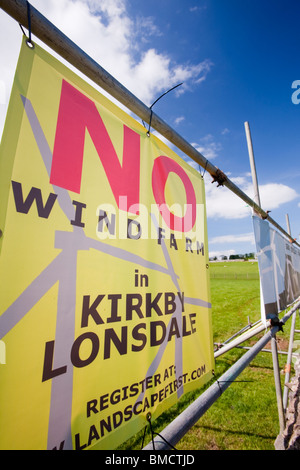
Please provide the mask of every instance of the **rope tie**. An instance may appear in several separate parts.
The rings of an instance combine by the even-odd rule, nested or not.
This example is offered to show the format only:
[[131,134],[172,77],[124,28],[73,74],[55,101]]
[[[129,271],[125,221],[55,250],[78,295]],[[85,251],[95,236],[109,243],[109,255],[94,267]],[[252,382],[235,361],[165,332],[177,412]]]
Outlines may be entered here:
[[[171,444],[160,434],[156,432],[154,432],[151,421],[151,413],[148,413],[146,418],[149,424],[150,428],[152,442],[153,450],[156,450],[155,447],[154,437],[155,435],[160,437],[167,445],[176,451],[177,449]],[[146,433],[147,427],[146,425],[145,429],[142,442],[142,449],[144,446],[144,441]]]
[[223,391],[220,384],[223,383],[247,383],[254,382],[251,380],[240,380],[224,381],[220,381],[216,378],[214,370],[213,369],[212,374],[215,377],[217,385],[218,385],[220,393],[220,397],[222,395]]
[[208,162],[207,158],[206,161],[203,174],[201,174],[201,168],[199,165],[199,171],[202,178],[203,180],[204,178],[204,176],[206,172],[208,163]]
[[[32,42],[31,35],[32,35],[31,30],[31,6],[29,2],[27,0],[26,2],[27,6],[27,10],[28,28],[28,38],[26,41],[27,46],[32,48],[34,47],[34,43]],[[19,25],[24,35],[26,36],[26,34],[22,25],[20,23]]]

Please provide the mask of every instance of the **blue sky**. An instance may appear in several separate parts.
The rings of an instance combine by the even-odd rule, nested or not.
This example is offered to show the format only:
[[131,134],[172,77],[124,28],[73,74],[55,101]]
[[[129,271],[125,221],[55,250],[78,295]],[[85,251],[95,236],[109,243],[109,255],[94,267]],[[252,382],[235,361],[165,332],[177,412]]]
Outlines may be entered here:
[[[250,123],[262,205],[265,210],[271,210],[271,217],[286,229],[286,214],[288,214],[293,238],[300,238],[300,191],[299,187],[300,167],[300,104],[293,104],[292,95],[297,98],[297,90],[291,85],[300,78],[299,43],[300,2],[295,0],[155,0],[149,2],[134,0],[32,0],[32,4],[115,77],[148,105],[164,92],[178,83],[183,82],[181,87],[167,95],[155,105],[154,110],[245,192],[253,198],[252,181],[244,125],[245,120]],[[209,250],[211,255],[255,252],[250,209],[226,188],[217,188],[211,181],[210,175],[205,174],[208,222]],[[5,13],[0,11],[0,132],[1,134],[22,35],[19,25]]]

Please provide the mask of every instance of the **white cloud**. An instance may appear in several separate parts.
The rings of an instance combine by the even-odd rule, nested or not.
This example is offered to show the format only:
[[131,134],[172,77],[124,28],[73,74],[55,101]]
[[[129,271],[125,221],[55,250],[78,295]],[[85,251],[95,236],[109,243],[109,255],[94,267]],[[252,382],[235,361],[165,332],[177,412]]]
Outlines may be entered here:
[[135,34],[139,41],[143,41],[145,43],[149,42],[149,38],[153,36],[160,37],[164,36],[163,35],[163,34],[155,24],[155,21],[153,17],[143,17],[139,16],[136,18],[135,25]]
[[[158,28],[151,17],[130,17],[126,9],[126,0],[61,0],[31,0],[31,4],[60,29],[73,41],[119,81],[140,99],[149,105],[163,92],[183,81],[183,86],[176,91],[176,95],[183,93],[204,80],[212,65],[209,60],[194,64],[173,63],[168,55],[152,48],[145,48],[147,38],[154,35],[159,36],[163,34]],[[16,21],[12,20],[6,13],[0,11],[0,40],[3,45],[9,42],[9,47],[2,47],[3,53],[1,60],[1,78],[5,84],[5,89],[10,90],[14,72],[22,33]]]
[[[252,210],[247,204],[231,191],[225,187],[218,187],[214,184],[211,184],[211,177],[206,177],[206,196],[207,216],[213,218],[238,219],[248,217],[252,214]],[[278,208],[283,204],[293,201],[299,196],[294,189],[282,184],[274,183],[264,184],[259,186],[261,205],[264,210],[273,210]],[[240,189],[252,199],[254,196],[253,186],[249,179],[249,175],[237,177],[231,179]]]
[[178,125],[185,120],[185,117],[183,116],[179,116],[181,117],[177,117],[175,120],[175,124]]
[[225,135],[231,132],[230,131],[228,128],[224,128],[221,132],[222,135]]
[[206,185],[206,198],[207,216],[210,218],[239,219],[251,215],[251,211],[247,205],[239,198],[225,187],[220,187],[218,188],[210,183]]
[[204,6],[194,6],[189,8],[189,10],[192,14],[193,13],[204,10],[207,8],[206,5],[202,5]]
[[261,201],[262,205],[266,210],[270,210],[278,208],[282,204],[290,202],[298,197],[297,192],[293,189],[285,185],[281,184],[273,183],[269,183],[271,184],[266,184],[259,187]]
[[253,244],[255,243],[254,239],[254,235],[251,231],[250,233],[235,235],[236,234],[231,235],[227,235],[219,236],[213,238],[209,240],[209,245],[213,244],[240,243],[249,243]]
[[209,257],[211,258],[215,258],[215,257],[219,259],[223,256],[227,256],[229,259],[230,255],[234,255],[237,254],[235,250],[231,249],[227,250],[219,251],[213,251],[209,250]]
[[201,153],[204,157],[210,161],[210,160],[214,159],[219,155],[217,154],[221,151],[222,147],[220,143],[214,141],[214,139],[212,135],[209,134],[199,140],[199,143],[194,142],[192,145],[197,151]]

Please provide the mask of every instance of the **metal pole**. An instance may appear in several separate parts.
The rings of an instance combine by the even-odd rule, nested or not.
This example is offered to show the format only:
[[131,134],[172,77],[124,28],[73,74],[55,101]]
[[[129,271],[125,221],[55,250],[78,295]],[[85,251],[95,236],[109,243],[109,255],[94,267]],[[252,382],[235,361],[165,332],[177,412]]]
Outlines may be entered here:
[[285,418],[283,405],[282,394],[281,384],[280,377],[280,371],[278,359],[278,353],[277,348],[276,335],[273,335],[275,336],[271,338],[271,344],[273,363],[274,376],[276,392],[278,413],[280,428],[280,433],[284,432],[285,426]]
[[[238,376],[249,364],[253,359],[267,343],[271,337],[271,332],[269,332],[249,351],[240,359],[224,374],[197,399],[173,421],[159,434],[167,441],[167,443],[158,436],[154,439],[154,443],[155,450],[170,450],[168,443],[174,446],[188,431],[196,423]],[[150,443],[142,450],[152,450],[154,445]]]
[[[285,378],[283,394],[283,406],[284,412],[286,412],[288,400],[288,389],[287,385],[290,379],[290,375],[292,358],[292,353],[295,331],[295,326],[297,311],[293,314],[291,330],[290,331],[290,335],[288,352],[288,356],[287,363],[285,367]],[[291,236],[291,231],[290,227],[289,216],[290,215],[286,214],[287,231]]]
[[239,331],[223,342],[222,341],[222,345],[224,345],[230,343],[232,340],[246,331],[252,328],[261,322],[260,321],[260,320],[252,324],[250,322],[248,316],[248,324]]
[[295,311],[293,315],[291,328],[290,335],[287,363],[285,367],[285,380],[284,384],[283,401],[283,406],[284,412],[286,412],[288,400],[288,389],[287,385],[290,379],[292,356],[293,345],[295,330],[295,325],[297,313],[297,311]]
[[265,330],[266,330],[267,326],[263,324],[257,326],[239,337],[235,339],[223,346],[218,350],[214,353],[214,357],[216,358],[220,356],[230,350],[249,339]]
[[[204,414],[249,364],[271,339],[275,336],[280,327],[274,327],[265,335],[248,351],[227,371],[197,399],[166,427],[160,434],[163,439],[158,436],[150,443],[142,449],[145,450],[153,450],[153,445],[156,450],[170,450],[168,443],[174,446]],[[288,320],[295,310],[300,307],[300,301],[282,318],[283,325]]]
[[248,122],[244,123],[245,128],[247,143],[249,156],[251,171],[254,190],[254,201],[255,201],[257,205],[261,207],[260,197],[259,193],[257,175],[254,157],[252,140],[251,136],[250,127]]
[[[150,108],[143,103],[73,42],[61,31],[41,14],[38,10],[31,6],[31,30],[33,34],[80,71],[134,113],[145,122],[149,122],[151,113]],[[152,115],[151,126],[183,152],[207,171],[218,184],[226,186],[229,190],[233,192],[255,211],[267,220],[286,236],[288,236],[284,229],[275,221],[258,205],[242,191],[220,170],[212,164],[198,151],[171,127],[167,124],[157,115],[153,111]],[[27,9],[27,4],[26,0],[0,0],[0,7],[7,13],[24,26],[28,28]],[[299,243],[295,242],[299,247]]]
[[[250,347],[242,346],[236,346],[237,349],[242,349],[247,350],[251,349]],[[281,355],[288,355],[288,352],[284,351],[280,351],[279,349],[278,354]],[[270,349],[262,349],[261,352],[272,353],[272,350]]]
[[[278,412],[280,427],[280,431],[283,432],[285,425],[284,413],[283,408],[283,402],[281,386],[280,377],[280,372],[278,358],[278,352],[277,348],[276,337],[272,337],[271,344],[273,364],[273,369],[275,384],[277,403]],[[248,146],[250,163],[254,190],[256,203],[260,206],[260,202],[259,189],[257,179],[256,169],[253,150],[249,123],[245,121],[245,128]]]
[[290,236],[291,236],[291,232],[290,225],[289,216],[290,215],[286,214],[286,218],[287,230]]

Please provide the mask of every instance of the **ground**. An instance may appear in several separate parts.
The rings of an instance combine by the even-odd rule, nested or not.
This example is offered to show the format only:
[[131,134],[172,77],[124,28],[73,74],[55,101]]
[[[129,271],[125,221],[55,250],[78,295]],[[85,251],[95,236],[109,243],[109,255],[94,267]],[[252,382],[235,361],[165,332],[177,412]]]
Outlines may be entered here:
[[295,374],[288,385],[289,387],[289,394],[288,407],[286,413],[286,427],[283,433],[278,436],[275,443],[275,450],[300,450],[300,354],[294,364]]

